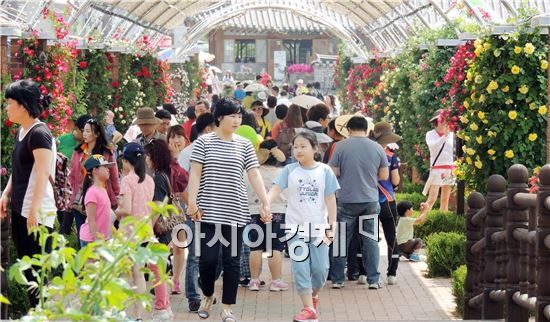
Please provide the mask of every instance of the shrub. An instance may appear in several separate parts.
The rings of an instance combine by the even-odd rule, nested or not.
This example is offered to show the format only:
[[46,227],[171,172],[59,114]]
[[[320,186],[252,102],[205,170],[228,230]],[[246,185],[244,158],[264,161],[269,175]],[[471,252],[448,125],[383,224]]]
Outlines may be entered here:
[[467,268],[466,265],[462,265],[456,269],[452,274],[452,292],[456,306],[456,312],[461,316],[463,316],[464,294],[464,290],[465,280],[467,272]]
[[458,215],[452,212],[445,212],[437,210],[429,212],[424,223],[415,227],[415,237],[422,238],[424,241],[430,234],[440,232],[450,232],[465,233],[466,229],[466,224],[464,216]]
[[434,233],[427,237],[426,242],[427,263],[430,277],[450,277],[453,271],[461,265],[465,263],[465,246],[466,238],[464,234],[453,232],[441,232],[437,233]]
[[404,180],[402,186],[403,193],[417,193],[421,194],[423,190],[424,186],[420,184],[416,184],[411,182],[407,180]]

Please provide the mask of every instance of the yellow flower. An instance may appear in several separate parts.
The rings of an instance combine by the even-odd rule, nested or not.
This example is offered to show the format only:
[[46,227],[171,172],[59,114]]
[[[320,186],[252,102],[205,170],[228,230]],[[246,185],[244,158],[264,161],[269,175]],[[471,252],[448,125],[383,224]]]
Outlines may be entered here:
[[470,97],[473,102],[476,102],[476,98],[475,93],[472,93]]
[[507,93],[509,90],[509,86],[504,86],[506,87],[501,88],[502,92]]
[[461,123],[466,124],[470,121],[469,120],[467,116],[463,115],[461,115],[460,118]]
[[488,88],[490,88],[492,90],[496,90],[499,86],[497,82],[493,80],[489,83]]
[[545,106],[540,106],[538,110],[538,112],[539,114],[544,116],[545,115],[547,114],[547,107]]
[[546,70],[548,67],[548,61],[546,60],[541,60],[540,63],[541,63],[540,65],[541,69]]
[[490,149],[486,152],[490,155],[493,155],[497,152],[495,150],[491,149]]
[[482,55],[484,49],[483,46],[477,46],[475,50],[474,51],[474,52],[477,57],[481,56],[481,53]]
[[483,143],[482,140],[482,136],[478,136],[476,137],[476,141],[478,144],[482,144]]
[[514,53],[516,54],[520,54],[522,52],[522,48],[518,46],[515,46],[514,49]]
[[476,123],[472,123],[470,126],[470,127],[473,131],[477,131],[478,129],[478,125]]
[[513,67],[512,65],[511,72],[516,75],[520,73],[521,69],[516,65],[514,65]]
[[467,164],[471,165],[472,163],[472,159],[468,156],[467,155],[466,160]]
[[465,152],[469,155],[473,155],[475,154],[475,150],[472,148],[467,148]]
[[517,117],[517,112],[514,110],[510,111],[509,110],[508,116],[511,120],[515,120]]
[[479,98],[479,102],[481,103],[485,102],[486,98],[484,94],[481,94]]
[[536,133],[531,133],[530,135],[529,133],[528,140],[532,142],[536,140],[537,140],[538,136]]
[[472,80],[473,78],[473,73],[469,71],[468,71],[466,75],[467,80]]
[[465,134],[464,139],[466,142],[470,141],[470,138],[467,134],[466,136]]
[[530,110],[534,110],[536,107],[536,106],[535,102],[531,102],[529,105]]
[[530,55],[531,54],[535,51],[535,46],[531,43],[527,43],[525,46],[524,50],[526,54]]
[[527,94],[529,90],[529,87],[525,85],[521,85],[519,89],[519,92],[523,94]]
[[485,113],[481,111],[479,111],[478,114],[477,113],[479,119],[481,120],[485,119]]
[[483,47],[485,50],[489,50],[491,48],[491,44],[488,42],[487,42],[483,44]]
[[513,100],[511,99],[507,99],[505,102],[505,104],[509,105],[513,103]]
[[514,152],[512,150],[509,150],[505,151],[505,157],[510,158],[510,159],[514,157]]
[[480,39],[476,39],[474,42],[474,47],[482,46],[483,45],[483,41]]
[[465,100],[463,104],[463,105],[465,108],[469,108],[470,106],[469,102],[466,100]]
[[483,165],[481,161],[480,160],[476,160],[474,164],[476,168],[481,169]]
[[489,130],[488,132],[488,136],[491,137],[496,137],[497,133],[493,131]]

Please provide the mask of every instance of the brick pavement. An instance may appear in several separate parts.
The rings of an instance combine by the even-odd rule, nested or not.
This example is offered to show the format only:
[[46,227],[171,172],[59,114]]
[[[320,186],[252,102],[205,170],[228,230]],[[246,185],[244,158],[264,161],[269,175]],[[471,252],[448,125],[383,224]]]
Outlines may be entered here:
[[[450,279],[430,279],[423,276],[427,267],[425,263],[414,263],[402,260],[398,267],[398,285],[386,285],[380,290],[368,290],[366,285],[359,285],[355,282],[346,281],[344,288],[340,290],[330,289],[330,281],[320,294],[321,302],[319,312],[320,321],[436,321],[458,319],[453,315],[454,305],[450,287]],[[293,289],[283,292],[269,292],[267,288],[269,284],[269,273],[266,259],[264,258],[262,278],[268,284],[259,292],[253,292],[239,287],[237,302],[233,309],[238,321],[292,321],[292,317],[302,306],[299,298]],[[183,295],[171,296],[172,307],[176,321],[196,321],[200,320],[196,314],[189,313],[187,307],[187,301]],[[290,265],[290,259],[285,258],[283,264],[283,271],[284,279],[293,287]],[[219,315],[220,305],[215,305],[211,316],[208,320],[219,321]],[[386,268],[386,256],[382,256],[380,271],[385,272]],[[216,295],[221,298],[221,278],[216,285]],[[381,241],[381,254],[385,254],[385,242]],[[383,278],[385,283],[385,273]]]

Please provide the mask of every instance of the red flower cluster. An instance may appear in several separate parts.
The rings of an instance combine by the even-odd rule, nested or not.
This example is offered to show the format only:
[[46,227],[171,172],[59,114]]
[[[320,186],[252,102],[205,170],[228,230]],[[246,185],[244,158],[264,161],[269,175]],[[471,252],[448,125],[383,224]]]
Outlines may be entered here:
[[81,61],[79,64],[80,69],[86,69],[87,67],[87,62],[85,61]]
[[147,78],[151,76],[151,74],[146,66],[144,66],[141,70],[137,72],[137,76],[140,77],[142,77]]

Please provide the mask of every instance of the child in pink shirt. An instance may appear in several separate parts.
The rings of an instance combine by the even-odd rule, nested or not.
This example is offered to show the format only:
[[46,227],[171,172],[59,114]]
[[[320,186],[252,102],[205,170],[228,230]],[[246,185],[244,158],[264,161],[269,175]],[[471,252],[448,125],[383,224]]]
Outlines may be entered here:
[[109,167],[114,165],[114,162],[107,162],[102,155],[96,154],[89,157],[85,162],[84,166],[87,172],[83,187],[84,201],[83,207],[85,210],[87,218],[80,230],[80,236],[79,236],[81,247],[85,247],[89,243],[99,239],[106,239],[110,238],[111,232],[111,203],[105,187],[106,183],[110,176]]

